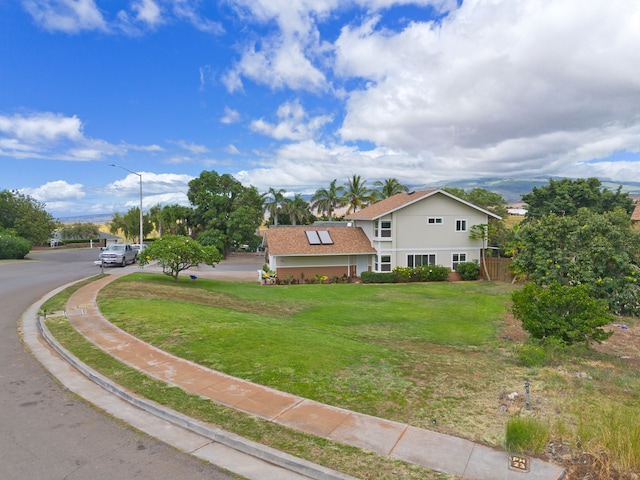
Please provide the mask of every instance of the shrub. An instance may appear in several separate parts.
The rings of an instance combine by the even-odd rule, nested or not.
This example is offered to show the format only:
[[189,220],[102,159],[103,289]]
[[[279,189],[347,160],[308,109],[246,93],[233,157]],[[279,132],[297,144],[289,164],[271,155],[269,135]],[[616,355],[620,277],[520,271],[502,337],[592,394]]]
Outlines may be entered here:
[[616,319],[608,310],[606,301],[590,297],[590,289],[585,284],[572,287],[555,283],[546,288],[540,287],[534,284],[529,284],[512,294],[513,305],[512,310],[515,317],[522,321],[523,327],[532,337],[540,339],[553,338],[559,339],[566,344],[583,343],[587,344],[591,340],[599,342],[608,338],[613,332],[607,332],[601,328]]
[[478,279],[480,275],[480,267],[478,261],[474,260],[475,261],[459,263],[456,268],[456,272],[458,272],[463,280],[469,281]]
[[412,267],[396,267],[393,271],[396,275],[396,282],[400,283],[413,282],[443,281],[447,279],[450,271],[448,268],[440,266],[430,265],[424,265],[426,266]]
[[547,364],[547,355],[545,350],[541,345],[524,344],[516,347],[516,354],[520,364],[526,367],[540,367]]
[[27,240],[21,237],[4,234],[0,234],[0,259],[23,259],[28,254],[31,249],[31,243]]
[[362,283],[396,283],[397,279],[397,276],[395,272],[362,272],[361,277]]
[[505,440],[505,449],[510,452],[517,453],[524,453],[539,454],[543,452],[550,435],[550,429],[548,425],[534,418],[528,417],[513,416],[507,422]]
[[449,268],[441,266],[430,265],[426,266],[416,267],[415,269],[417,273],[418,281],[444,281],[447,279],[450,272]]

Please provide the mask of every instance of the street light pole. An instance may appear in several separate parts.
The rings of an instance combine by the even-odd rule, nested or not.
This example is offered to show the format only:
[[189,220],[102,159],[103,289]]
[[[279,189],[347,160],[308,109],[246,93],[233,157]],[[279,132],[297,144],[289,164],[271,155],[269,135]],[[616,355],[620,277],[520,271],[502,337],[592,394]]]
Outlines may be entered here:
[[139,220],[139,243],[142,252],[143,238],[143,217],[142,206],[143,202],[142,185],[142,174],[128,169],[119,165],[114,164],[110,164],[109,166],[116,167],[120,168],[133,174],[139,176],[140,192],[140,197]]

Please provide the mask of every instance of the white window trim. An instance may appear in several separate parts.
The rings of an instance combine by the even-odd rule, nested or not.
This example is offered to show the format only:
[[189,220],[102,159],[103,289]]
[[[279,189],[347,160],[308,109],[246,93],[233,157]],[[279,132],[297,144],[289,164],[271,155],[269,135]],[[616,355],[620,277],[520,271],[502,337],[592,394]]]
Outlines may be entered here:
[[[392,255],[390,254],[380,254],[376,256],[376,260],[375,271],[380,272],[388,272],[392,271]],[[382,267],[383,263],[386,265],[388,264],[389,266],[389,270],[382,270]],[[389,262],[381,262],[383,257],[389,257]]]
[[442,217],[428,217],[427,220],[427,225],[431,225],[436,226],[444,225],[444,218]]
[[[468,261],[467,258],[468,254],[465,252],[452,252],[451,255],[451,267],[452,271],[456,271],[456,265],[461,263],[465,263]],[[459,257],[457,261],[453,259],[455,258],[453,257],[457,255],[458,257],[463,256],[464,256],[464,260],[460,260],[460,258]]]
[[[463,233],[468,231],[468,220],[466,219],[457,219],[454,221],[455,231],[455,232],[459,233]],[[458,226],[459,222],[464,222],[464,229],[458,229]]]
[[[389,220],[376,220],[373,227],[374,231],[374,238],[379,241],[392,241],[393,231],[393,224],[392,220],[388,219]],[[389,227],[382,229],[382,222],[389,223]],[[382,231],[389,232],[389,236],[382,236]]]
[[424,256],[433,256],[434,258],[434,263],[429,265],[437,265],[437,254],[432,252],[428,252],[430,253],[408,253],[407,256],[407,266],[409,266],[409,257],[414,257],[413,260],[414,266],[415,268],[415,257],[417,256],[423,257]]

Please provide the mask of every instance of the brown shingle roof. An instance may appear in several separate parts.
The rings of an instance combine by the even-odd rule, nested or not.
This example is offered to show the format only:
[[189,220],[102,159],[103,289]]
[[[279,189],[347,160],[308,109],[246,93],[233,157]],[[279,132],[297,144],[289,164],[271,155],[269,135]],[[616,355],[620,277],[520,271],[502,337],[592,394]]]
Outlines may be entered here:
[[[270,255],[329,255],[375,253],[376,252],[362,229],[358,227],[325,227],[302,226],[298,227],[280,227],[268,229],[265,233],[265,245]],[[332,245],[310,245],[305,232],[309,230],[327,230],[333,241]]]
[[631,217],[631,221],[636,222],[640,222],[640,198],[636,203],[636,205],[634,210],[632,213]]
[[345,217],[349,219],[361,219],[368,220],[377,218],[383,215],[396,210],[408,204],[430,195],[437,191],[436,189],[418,191],[407,193],[400,193],[382,200],[359,211]]

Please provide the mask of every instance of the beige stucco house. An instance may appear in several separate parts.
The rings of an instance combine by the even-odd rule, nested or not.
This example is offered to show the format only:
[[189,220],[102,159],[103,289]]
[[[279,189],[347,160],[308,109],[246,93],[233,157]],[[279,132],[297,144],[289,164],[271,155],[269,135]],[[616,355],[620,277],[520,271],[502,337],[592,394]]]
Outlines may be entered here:
[[[346,221],[342,227],[279,227],[266,230],[264,243],[270,268],[281,278],[291,275],[297,278],[302,271],[307,279],[316,274],[325,275],[329,277],[358,276],[364,271],[391,271],[396,267],[411,267],[430,264],[445,266],[455,272],[456,264],[480,259],[483,241],[469,239],[471,226],[482,224],[487,224],[490,218],[500,219],[497,215],[460,199],[442,190],[434,189],[399,194],[376,203],[359,211],[346,216]],[[308,231],[325,231],[318,238]],[[321,238],[327,235],[326,244]]]
[[373,267],[373,271],[390,271],[397,267],[411,267],[430,264],[445,266],[455,271],[456,264],[480,259],[483,240],[470,240],[470,230],[473,225],[487,224],[490,218],[500,219],[499,216],[460,199],[442,190],[434,189],[399,194],[376,203],[348,216],[354,227],[362,228],[376,251],[376,255]]

